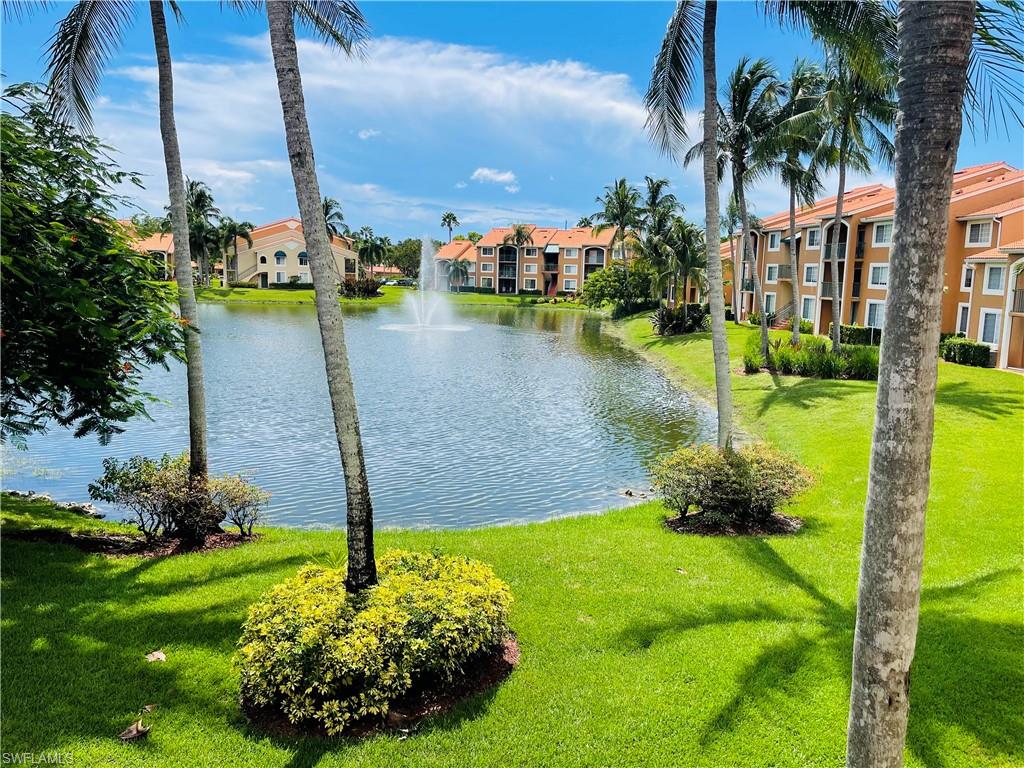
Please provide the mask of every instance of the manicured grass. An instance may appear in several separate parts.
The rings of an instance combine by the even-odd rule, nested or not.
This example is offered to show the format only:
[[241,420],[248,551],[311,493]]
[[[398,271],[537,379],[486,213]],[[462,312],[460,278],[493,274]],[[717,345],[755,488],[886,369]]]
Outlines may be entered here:
[[[56,546],[9,540],[3,545],[3,751],[70,751],[79,765],[373,766],[842,766],[857,573],[875,384],[806,380],[763,375],[733,378],[739,412],[747,427],[790,450],[814,471],[818,483],[790,509],[808,521],[802,533],[789,538],[727,539],[680,536],[664,530],[662,506],[651,503],[606,514],[524,526],[464,531],[381,532],[377,545],[463,553],[490,563],[511,585],[516,599],[511,619],[523,651],[521,667],[500,687],[407,737],[380,736],[364,742],[292,740],[252,732],[237,711],[237,670],[230,661],[247,606],[306,561],[343,551],[343,534],[272,529],[256,543],[231,550],[157,560],[103,558]],[[933,767],[1021,765],[1024,760],[1024,641],[1022,555],[1024,377],[942,364],[920,632],[913,677],[908,765]],[[714,383],[707,335],[657,340],[644,317],[622,324],[624,337],[700,389]],[[158,704],[147,741],[123,746],[115,738],[144,704]],[[4,499],[5,526],[29,514],[21,502]],[[738,368],[746,329],[730,328],[734,366]],[[168,662],[148,664],[142,655],[159,647]]]
[[533,303],[533,300],[544,297],[520,295],[506,295],[464,292],[450,292],[446,295],[452,303],[468,305],[490,305],[513,306],[526,308],[592,311],[577,302],[566,302],[560,296],[557,304],[549,302],[543,304]]
[[[270,289],[248,288],[212,288],[196,288],[196,297],[198,301],[207,302],[273,304],[314,304],[314,293],[312,289]],[[383,295],[368,299],[343,298],[339,300],[345,305],[368,306],[399,304],[409,289],[396,286],[382,286],[380,290]]]

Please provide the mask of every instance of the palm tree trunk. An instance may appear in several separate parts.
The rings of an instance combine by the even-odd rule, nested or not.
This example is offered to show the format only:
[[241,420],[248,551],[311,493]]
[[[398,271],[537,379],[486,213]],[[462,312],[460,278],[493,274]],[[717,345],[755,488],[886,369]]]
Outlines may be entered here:
[[757,306],[759,314],[761,342],[761,352],[767,364],[768,356],[768,327],[761,282],[758,271],[756,254],[751,251],[749,232],[749,220],[742,177],[742,170],[734,172],[734,187],[740,211],[742,221],[743,241],[742,245],[744,258],[751,266],[752,278]]
[[792,344],[797,346],[800,342],[800,327],[801,317],[799,263],[796,235],[796,188],[791,186],[790,191],[789,224],[790,228],[790,241],[789,250],[791,274],[792,299],[794,308],[792,324]]
[[846,172],[846,137],[844,129],[840,142],[838,171],[839,169],[839,183],[835,217],[832,228],[832,246],[830,252],[830,265],[833,291],[832,300],[832,351],[838,354],[840,350],[842,315],[843,282],[839,276],[839,257],[838,252],[840,240],[842,233],[842,219],[844,203]]
[[168,183],[172,233],[175,252],[175,274],[178,287],[180,315],[186,327],[185,341],[190,450],[189,455],[189,476],[194,488],[205,486],[207,475],[207,437],[202,353],[197,305],[193,283],[184,180],[173,108],[173,85],[171,60],[162,0],[151,0],[150,8],[158,70],[158,83],[160,126]]
[[328,386],[346,486],[348,558],[346,588],[353,592],[372,586],[377,580],[374,552],[372,508],[362,448],[354,389],[349,368],[341,308],[337,298],[337,287],[332,276],[332,259],[306,114],[296,47],[292,3],[269,1],[266,5],[272,52],[283,113],[287,144],[314,289],[317,313],[325,359]]
[[962,103],[975,14],[975,2],[904,2],[899,7],[899,74],[895,180],[897,192],[884,339],[882,343],[858,594],[846,763],[851,768],[898,768],[902,765],[909,707],[910,670],[916,644],[933,426],[945,254],[948,234],[946,223],[961,128]]
[[717,81],[715,66],[715,33],[717,14],[717,0],[707,0],[704,10],[702,47],[704,94],[703,168],[705,201],[705,240],[710,298],[718,423],[718,447],[729,448],[732,443],[732,415],[733,411],[728,343],[727,339],[721,266],[717,244],[720,232],[717,157],[718,126]]
[[[734,233],[730,232],[728,235],[729,239],[730,263],[732,271],[732,286],[733,304],[734,324],[740,325],[740,309],[739,305],[740,297],[739,285],[735,267]],[[742,268],[739,273],[742,277]]]
[[[682,302],[684,323],[688,316],[688,302],[689,295],[688,291],[689,279],[689,270],[688,268],[683,271],[683,298]],[[678,304],[678,291],[676,291],[676,299]],[[724,303],[723,305],[723,315],[724,313]]]

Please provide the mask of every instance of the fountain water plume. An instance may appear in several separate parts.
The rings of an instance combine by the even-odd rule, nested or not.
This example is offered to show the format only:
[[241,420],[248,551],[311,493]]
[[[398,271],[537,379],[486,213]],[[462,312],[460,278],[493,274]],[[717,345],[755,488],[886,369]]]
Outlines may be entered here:
[[407,332],[418,331],[438,331],[461,332],[469,331],[471,326],[445,322],[435,322],[435,317],[439,312],[442,319],[448,321],[451,316],[451,308],[444,293],[433,290],[437,272],[435,257],[436,250],[430,238],[424,237],[421,241],[421,248],[418,284],[414,295],[407,296],[403,304],[409,311],[414,322],[409,323],[389,324],[381,326],[382,330]]

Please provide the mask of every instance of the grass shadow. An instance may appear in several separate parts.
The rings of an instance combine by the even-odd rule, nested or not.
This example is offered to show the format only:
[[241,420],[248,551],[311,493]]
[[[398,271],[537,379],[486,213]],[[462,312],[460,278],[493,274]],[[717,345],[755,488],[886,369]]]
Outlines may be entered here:
[[1013,415],[1021,415],[1024,410],[1021,397],[997,392],[976,386],[964,381],[939,383],[936,392],[936,405],[942,407],[950,407],[972,415],[994,420]]
[[818,408],[823,401],[832,403],[859,393],[864,388],[875,385],[871,382],[857,382],[827,379],[783,377],[773,374],[771,378],[773,387],[762,399],[757,412],[759,417],[763,416],[775,406],[784,404],[803,409]]

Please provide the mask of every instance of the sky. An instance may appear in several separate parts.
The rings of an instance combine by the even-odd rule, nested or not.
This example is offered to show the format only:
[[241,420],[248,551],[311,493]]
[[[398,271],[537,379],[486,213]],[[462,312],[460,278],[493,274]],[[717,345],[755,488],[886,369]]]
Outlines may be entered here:
[[[602,188],[620,176],[640,185],[645,175],[668,178],[693,221],[703,220],[701,167],[683,168],[654,149],[644,131],[643,97],[652,63],[673,8],[672,3],[369,2],[360,5],[372,28],[364,59],[351,60],[299,31],[299,57],[322,194],[339,198],[350,227],[368,226],[392,238],[441,236],[440,215],[447,209],[457,213],[463,233],[521,221],[561,227],[595,211]],[[169,30],[175,81],[176,117],[185,173],[209,184],[223,213],[259,224],[297,214],[264,16],[241,17],[217,3],[185,1],[185,25]],[[145,190],[131,192],[140,209],[156,214],[167,204],[156,102],[156,72],[147,4],[139,4],[136,21],[107,68],[94,111],[95,133],[116,149],[121,166],[145,175]],[[798,57],[820,59],[820,50],[807,36],[766,22],[752,2],[720,3],[718,26],[718,75],[720,84],[742,56],[770,58],[784,76]],[[0,67],[6,83],[44,79],[46,44],[67,3],[27,20],[3,24]],[[999,160],[1024,165],[1024,137],[999,134],[975,137],[965,130],[958,156],[958,167]],[[776,180],[767,180],[750,193],[752,212],[765,217],[786,208],[788,197]],[[881,167],[867,176],[854,174],[847,185],[892,181],[891,171]],[[699,82],[688,107],[695,117],[701,92]]]

